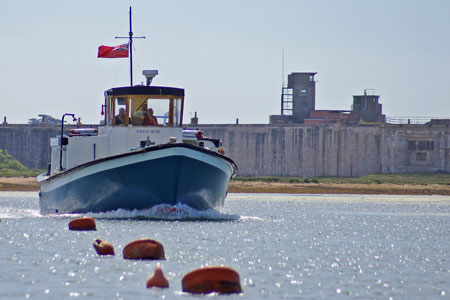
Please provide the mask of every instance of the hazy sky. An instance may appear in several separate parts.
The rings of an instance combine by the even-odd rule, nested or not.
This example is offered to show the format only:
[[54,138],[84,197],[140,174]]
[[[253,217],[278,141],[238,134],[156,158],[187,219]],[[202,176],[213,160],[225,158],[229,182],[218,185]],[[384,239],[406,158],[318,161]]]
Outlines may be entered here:
[[160,74],[152,84],[186,88],[185,124],[196,110],[201,123],[234,123],[237,117],[241,123],[267,123],[270,114],[280,114],[280,98],[282,79],[282,48],[285,54],[285,76],[292,72],[317,72],[317,86],[316,109],[350,109],[353,95],[362,93],[365,88],[375,89],[383,105],[383,111],[388,117],[415,116],[450,118],[450,1],[444,0],[307,0],[280,0],[276,1],[256,0],[171,0],[99,1],[85,0],[69,1],[53,0],[31,1],[16,0],[2,2],[0,12],[0,29],[3,45],[0,49],[1,121],[5,115],[9,123],[23,123],[43,112],[59,119],[63,113],[74,113],[87,123],[99,123],[103,92],[111,87],[129,85],[129,63],[127,59],[97,59],[98,45],[119,45],[127,40],[116,40],[115,35],[128,35],[128,6],[133,5],[135,35],[148,37],[134,42],[134,78],[135,84],[143,81],[142,69],[158,69]]

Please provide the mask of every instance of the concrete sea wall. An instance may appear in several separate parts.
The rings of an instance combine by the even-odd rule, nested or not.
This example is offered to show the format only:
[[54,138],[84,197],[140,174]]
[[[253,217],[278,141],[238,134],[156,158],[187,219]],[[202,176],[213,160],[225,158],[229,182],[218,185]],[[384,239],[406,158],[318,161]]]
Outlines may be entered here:
[[45,169],[50,161],[50,145],[49,141],[51,137],[55,136],[60,133],[60,129],[56,126],[43,126],[21,125],[2,125],[0,128],[0,149],[5,149],[24,165],[29,168],[34,169]]
[[448,126],[404,125],[349,126],[337,125],[286,125],[282,126],[264,125],[204,125],[199,127],[204,130],[206,135],[222,139],[226,153],[236,161],[239,167],[239,175],[246,176],[293,176],[304,177],[327,176],[345,177],[376,173],[392,173],[450,171],[449,158],[450,139]]
[[[61,127],[54,125],[30,125],[26,124],[22,125],[0,125],[0,149],[5,149],[18,160],[28,168],[33,169],[46,169],[48,164],[50,161],[50,138],[61,134]],[[64,127],[65,131],[65,134],[68,134],[69,130],[75,126],[68,125]]]
[[[450,171],[450,138],[448,125],[395,125],[353,126],[336,124],[332,125],[253,125],[198,125],[208,136],[221,139],[227,155],[234,159],[239,167],[239,176],[296,176],[301,177],[330,176],[343,177],[377,173],[392,173]],[[49,138],[60,134],[60,128],[56,126],[2,125],[0,129],[0,149],[5,149],[29,168],[46,168],[50,158]]]

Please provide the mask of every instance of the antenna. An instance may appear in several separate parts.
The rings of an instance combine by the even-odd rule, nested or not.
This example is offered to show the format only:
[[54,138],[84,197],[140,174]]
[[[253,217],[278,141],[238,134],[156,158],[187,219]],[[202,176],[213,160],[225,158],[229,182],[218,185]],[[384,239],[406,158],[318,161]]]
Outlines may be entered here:
[[115,37],[118,38],[128,38],[129,40],[129,44],[130,62],[130,86],[133,86],[133,61],[132,48],[133,38],[145,38],[145,36],[139,37],[133,37],[132,26],[132,8],[130,5],[129,14],[129,36],[127,37]]
[[285,73],[284,69],[285,65],[284,60],[284,48],[282,48],[282,88],[284,88],[285,84],[285,78],[284,73]]

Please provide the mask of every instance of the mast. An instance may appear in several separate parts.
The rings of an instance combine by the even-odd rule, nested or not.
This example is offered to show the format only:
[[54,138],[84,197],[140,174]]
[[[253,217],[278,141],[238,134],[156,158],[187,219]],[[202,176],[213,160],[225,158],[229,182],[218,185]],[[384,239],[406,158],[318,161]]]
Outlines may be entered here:
[[145,38],[145,36],[139,37],[133,37],[132,24],[132,8],[130,5],[129,12],[129,36],[127,37],[115,37],[118,38],[128,38],[129,40],[129,44],[128,42],[129,47],[130,67],[130,86],[133,86],[133,54],[132,50],[133,42],[133,38]]
[[132,44],[133,40],[132,23],[132,8],[130,5],[129,16],[129,26],[130,30],[129,33],[129,45],[130,63],[130,86],[133,86],[133,67]]

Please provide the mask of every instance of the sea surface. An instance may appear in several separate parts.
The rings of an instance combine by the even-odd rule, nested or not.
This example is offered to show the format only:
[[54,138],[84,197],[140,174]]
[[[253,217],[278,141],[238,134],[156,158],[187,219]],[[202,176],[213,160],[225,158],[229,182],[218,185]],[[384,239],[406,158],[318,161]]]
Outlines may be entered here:
[[[432,196],[302,195],[258,194],[229,194],[224,209],[219,212],[210,211],[198,212],[184,206],[170,207],[163,206],[143,211],[118,211],[101,214],[87,214],[97,220],[97,231],[69,231],[68,224],[74,215],[41,215],[39,211],[38,194],[33,192],[0,192],[0,299],[56,299],[79,298],[104,299],[258,299],[450,299],[450,197]],[[181,292],[181,280],[185,274],[200,266],[223,265],[231,267],[240,273],[243,294],[196,296]],[[169,289],[146,289],[146,281],[158,262],[126,260],[122,258],[122,250],[127,243],[140,238],[152,238],[162,242],[167,258],[160,263],[171,284]],[[99,257],[91,244],[98,238],[114,244],[116,256]]]

